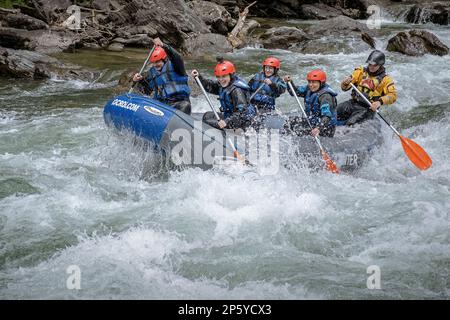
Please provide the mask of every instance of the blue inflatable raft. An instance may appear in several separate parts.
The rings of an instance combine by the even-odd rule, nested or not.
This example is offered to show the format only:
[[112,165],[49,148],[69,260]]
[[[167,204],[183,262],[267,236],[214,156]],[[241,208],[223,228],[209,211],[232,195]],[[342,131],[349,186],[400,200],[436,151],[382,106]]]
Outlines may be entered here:
[[[136,94],[124,94],[116,97],[107,102],[104,109],[104,118],[106,123],[113,126],[119,130],[129,131],[138,137],[151,144],[175,165],[198,166],[204,168],[209,168],[215,164],[217,159],[233,159],[233,151],[229,143],[234,144],[240,154],[245,156],[250,162],[254,163],[256,159],[249,159],[256,144],[252,143],[251,133],[245,136],[232,130],[223,131],[211,127],[201,121],[202,113],[188,115],[158,101],[148,97]],[[321,137],[321,142],[333,160],[342,171],[353,171],[363,165],[369,158],[374,149],[382,143],[381,126],[379,120],[370,120],[354,128],[338,127],[334,138]],[[292,156],[296,157],[295,161],[301,161],[305,160],[316,167],[323,165],[316,143],[309,135],[304,137],[279,135],[271,137],[272,141],[276,138],[277,156],[293,161]],[[264,126],[274,132],[279,133],[288,117],[296,113],[292,113],[284,115],[270,115],[265,119]],[[258,146],[264,145],[258,137]]]

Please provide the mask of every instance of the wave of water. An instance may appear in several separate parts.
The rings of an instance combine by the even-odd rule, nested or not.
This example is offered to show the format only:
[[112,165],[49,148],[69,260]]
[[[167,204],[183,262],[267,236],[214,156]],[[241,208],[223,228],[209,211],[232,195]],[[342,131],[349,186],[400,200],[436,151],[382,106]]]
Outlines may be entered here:
[[[427,56],[411,58],[389,53],[388,66],[399,88],[399,101],[386,113],[395,125],[416,110],[424,110],[425,120],[410,123],[401,131],[425,148],[435,162],[430,170],[420,173],[406,157],[398,139],[386,126],[382,131],[386,142],[356,175],[333,175],[326,172],[310,172],[301,166],[293,170],[282,167],[277,175],[260,176],[255,170],[238,166],[218,167],[208,171],[193,168],[180,171],[168,171],[158,166],[162,160],[134,141],[133,137],[115,133],[103,123],[101,98],[86,97],[92,88],[78,88],[80,108],[70,101],[71,93],[61,89],[62,98],[48,101],[47,90],[59,95],[45,84],[30,90],[31,108],[20,105],[24,98],[18,89],[15,93],[2,93],[1,101],[12,101],[0,110],[0,298],[54,298],[247,299],[343,299],[416,298],[445,299],[449,297],[450,226],[448,214],[450,210],[450,113],[444,110],[441,117],[430,116],[426,109],[450,102],[449,92],[436,84],[450,82],[448,57]],[[369,51],[347,55],[305,55],[283,51],[275,51],[283,59],[283,69],[293,74],[296,84],[302,83],[303,75],[312,67],[324,67],[328,73],[331,85],[337,87],[340,80],[367,57]],[[232,55],[246,77],[259,68],[258,63],[270,50],[244,49]],[[380,266],[382,290],[367,290],[367,266]],[[81,290],[67,290],[68,266],[77,265],[81,272]],[[201,96],[192,99],[195,112],[210,110]],[[285,111],[295,108],[290,96],[280,97],[280,108]],[[105,88],[92,90],[106,99]],[[22,97],[14,102],[12,96]]]

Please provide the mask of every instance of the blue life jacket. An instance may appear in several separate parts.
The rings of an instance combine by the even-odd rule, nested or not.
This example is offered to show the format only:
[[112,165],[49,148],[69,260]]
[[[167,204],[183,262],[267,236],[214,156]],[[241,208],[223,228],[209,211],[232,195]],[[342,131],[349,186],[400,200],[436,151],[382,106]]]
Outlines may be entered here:
[[183,76],[178,74],[174,71],[173,66],[169,59],[164,65],[159,72],[155,67],[150,68],[148,75],[148,81],[150,89],[154,90],[154,98],[161,101],[172,101],[183,100],[189,97],[191,91],[188,85],[188,76],[186,75]]
[[[239,111],[241,112],[245,106],[243,105],[234,106],[232,100],[231,96],[231,92],[237,88],[243,89],[248,101],[249,97],[250,88],[247,83],[238,77],[235,77],[232,83],[226,88],[220,87],[219,92],[219,98],[221,106],[221,110],[224,115],[224,120],[231,116],[234,112]],[[247,102],[247,111],[244,116],[249,119],[256,116],[256,111],[253,105]]]
[[[300,87],[299,91],[305,94],[304,101],[305,99],[305,111],[310,121],[312,126],[318,125],[322,116],[327,116],[331,119],[328,125],[328,127],[336,126],[337,122],[337,114],[336,110],[337,102],[336,97],[338,94],[326,83],[322,88],[315,92],[310,91],[308,87]],[[326,93],[330,94],[333,98],[334,112],[331,111],[331,106],[326,103],[321,106],[319,102],[319,98]]]
[[[251,91],[254,92],[262,85],[264,86],[257,92],[251,100],[258,105],[263,106],[268,109],[275,109],[275,99],[280,95],[273,90],[270,86],[264,83],[266,77],[263,72],[259,72],[254,76],[254,80],[251,87]],[[278,76],[272,75],[269,79],[276,84],[280,79]]]

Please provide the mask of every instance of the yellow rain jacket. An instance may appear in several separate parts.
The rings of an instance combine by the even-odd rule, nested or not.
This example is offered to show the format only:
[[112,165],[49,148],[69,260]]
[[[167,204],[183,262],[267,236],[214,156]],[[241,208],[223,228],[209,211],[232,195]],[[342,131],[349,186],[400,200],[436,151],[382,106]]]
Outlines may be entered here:
[[[386,105],[393,104],[397,99],[397,91],[395,87],[393,79],[384,72],[384,71],[379,74],[375,76],[370,76],[368,70],[362,66],[356,68],[352,74],[352,83],[372,102],[376,101],[380,101],[382,105]],[[342,90],[347,91],[351,88],[351,85],[345,86],[342,82],[341,86]],[[355,100],[357,94],[356,93],[352,94],[352,95]]]

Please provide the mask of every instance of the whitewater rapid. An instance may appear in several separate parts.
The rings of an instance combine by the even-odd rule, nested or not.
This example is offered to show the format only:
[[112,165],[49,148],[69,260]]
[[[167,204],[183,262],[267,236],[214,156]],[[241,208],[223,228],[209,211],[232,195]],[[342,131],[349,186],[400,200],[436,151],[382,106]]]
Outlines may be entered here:
[[[260,175],[257,171],[237,166],[219,167],[206,171],[194,168],[168,172],[158,169],[159,157],[134,145],[132,137],[117,135],[103,123],[102,107],[111,94],[111,85],[51,82],[42,84],[0,83],[0,293],[0,299],[88,298],[143,299],[312,299],[415,298],[448,299],[450,271],[450,163],[450,56],[438,57],[428,55],[417,58],[388,53],[387,69],[395,80],[399,93],[398,103],[384,112],[403,134],[423,146],[434,161],[431,170],[419,172],[405,156],[399,141],[387,127],[383,127],[385,143],[356,175],[334,175],[327,172],[311,172],[301,167],[293,170],[282,167],[276,175]],[[259,69],[259,60],[268,54],[275,54],[282,59],[285,72],[293,74],[296,85],[301,84],[307,71],[314,67],[324,67],[333,88],[338,88],[339,81],[365,60],[370,51],[351,54],[307,55],[281,50],[270,51],[252,48],[245,48],[227,56],[243,68],[242,75],[247,78]],[[369,266],[378,266],[381,272],[381,290],[367,289],[368,270]],[[80,290],[68,290],[69,266],[76,266],[80,271]],[[296,108],[290,96],[283,95],[278,101],[283,112]],[[450,46],[450,31],[431,25],[432,31]],[[209,107],[201,96],[192,99],[194,111],[207,111]],[[349,97],[340,91],[340,102]],[[206,67],[200,71],[212,74]]]

